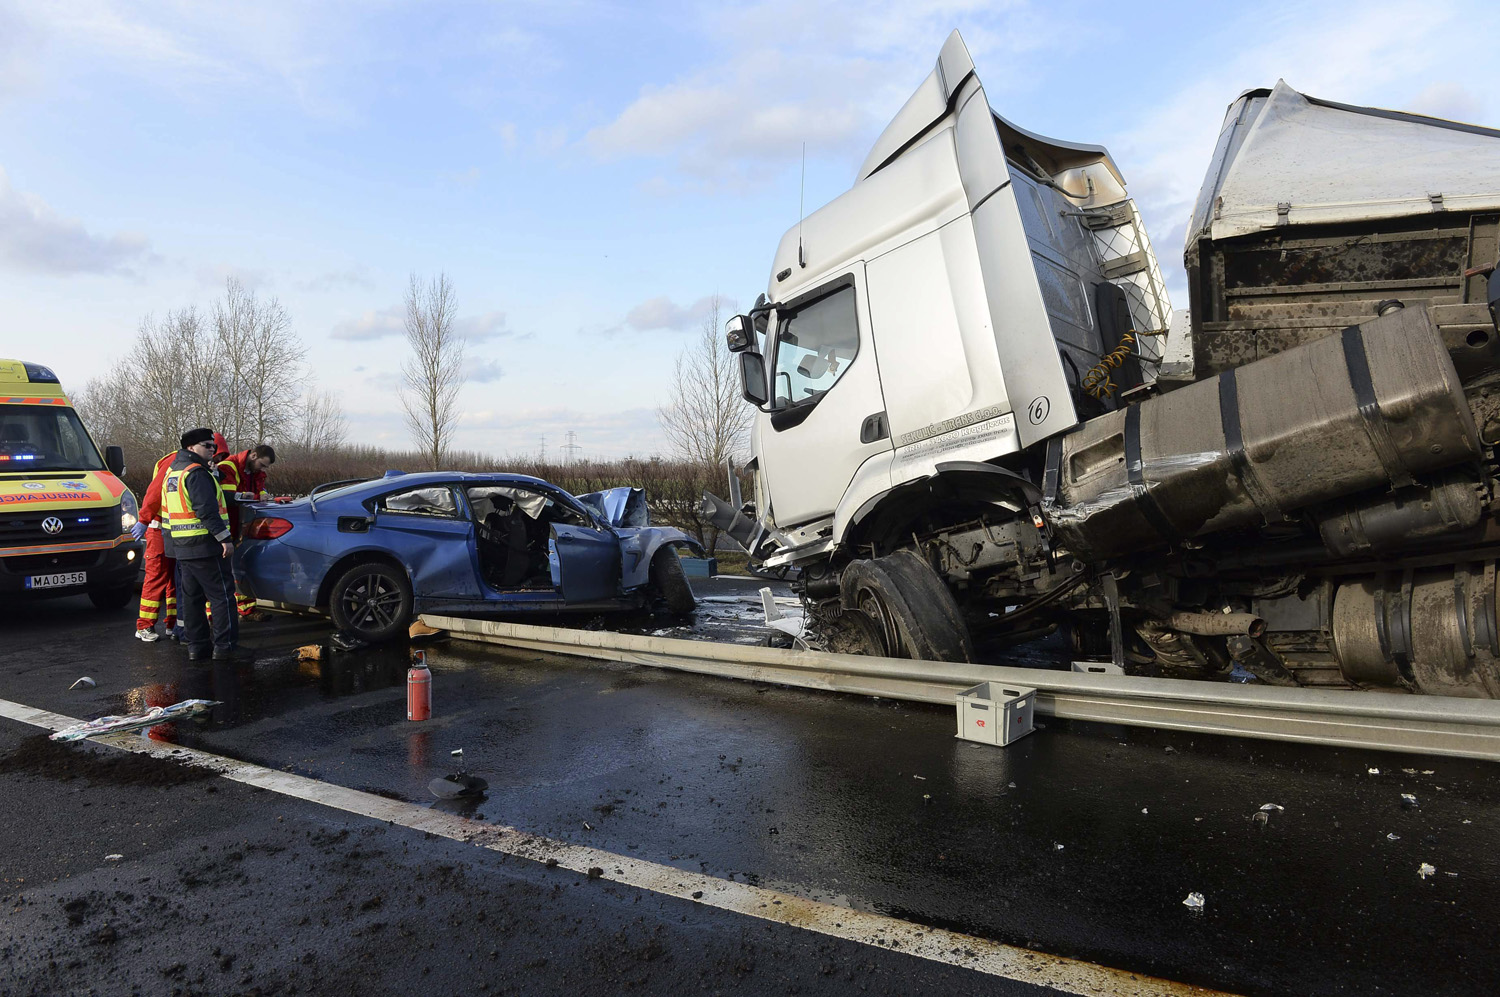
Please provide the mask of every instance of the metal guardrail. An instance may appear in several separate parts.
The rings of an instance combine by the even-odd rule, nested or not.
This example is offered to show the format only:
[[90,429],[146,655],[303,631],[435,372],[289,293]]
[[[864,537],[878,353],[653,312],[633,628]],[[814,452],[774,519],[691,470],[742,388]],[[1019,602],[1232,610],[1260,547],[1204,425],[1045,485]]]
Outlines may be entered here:
[[1265,687],[1203,681],[1103,675],[1006,666],[960,664],[813,652],[428,615],[421,617],[428,625],[449,631],[456,638],[565,655],[591,657],[758,682],[951,705],[959,692],[988,680],[1037,689],[1036,711],[1055,717],[1325,745],[1500,760],[1500,701],[1384,693]]

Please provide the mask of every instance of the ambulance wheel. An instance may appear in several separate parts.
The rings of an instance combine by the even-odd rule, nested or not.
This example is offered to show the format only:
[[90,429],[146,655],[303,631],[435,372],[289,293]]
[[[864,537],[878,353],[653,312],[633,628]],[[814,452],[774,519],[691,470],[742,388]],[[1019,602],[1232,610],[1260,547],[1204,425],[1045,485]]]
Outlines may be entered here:
[[925,660],[967,662],[974,658],[970,635],[959,606],[936,572],[915,552],[903,549],[885,557],[851,562],[841,573],[840,590],[843,608],[861,612],[875,625],[889,656]]
[[676,551],[668,546],[657,550],[650,563],[649,576],[651,589],[662,602],[669,613],[680,615],[692,613],[696,608],[696,600]]
[[352,566],[335,582],[330,595],[329,610],[337,629],[373,643],[389,640],[407,633],[412,617],[413,602],[411,589],[403,571],[392,565],[380,562],[369,562]]
[[131,587],[121,587],[109,589],[90,589],[87,593],[89,599],[96,608],[103,611],[116,611],[126,606],[135,596],[135,590]]

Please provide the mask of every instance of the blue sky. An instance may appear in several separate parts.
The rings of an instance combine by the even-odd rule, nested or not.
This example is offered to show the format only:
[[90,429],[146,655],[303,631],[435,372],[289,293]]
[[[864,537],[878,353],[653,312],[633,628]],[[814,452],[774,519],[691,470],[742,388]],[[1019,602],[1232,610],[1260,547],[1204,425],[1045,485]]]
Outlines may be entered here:
[[962,30],[996,111],[1033,132],[1109,146],[1142,210],[1178,307],[1187,306],[1180,262],[1183,228],[1227,104],[1241,91],[1281,79],[1311,95],[1500,125],[1500,60],[1460,51],[1494,24],[1485,3],[1186,4],[974,3],[804,2],[626,5],[585,2],[220,4],[0,1],[0,353],[51,363],[73,387],[109,370],[146,314],[213,300],[229,274],[287,306],[321,386],[340,393],[356,441],[399,447],[407,444],[394,389],[403,352],[398,311],[408,273],[451,275],[474,363],[458,445],[498,453],[535,453],[544,434],[551,455],[573,430],[584,455],[614,457],[664,450],[654,411],[668,396],[670,364],[700,324],[706,299],[717,293],[745,306],[763,287],[779,235],[796,221],[801,148],[806,142],[809,210],[845,191],[874,137],[929,71],[949,30]]

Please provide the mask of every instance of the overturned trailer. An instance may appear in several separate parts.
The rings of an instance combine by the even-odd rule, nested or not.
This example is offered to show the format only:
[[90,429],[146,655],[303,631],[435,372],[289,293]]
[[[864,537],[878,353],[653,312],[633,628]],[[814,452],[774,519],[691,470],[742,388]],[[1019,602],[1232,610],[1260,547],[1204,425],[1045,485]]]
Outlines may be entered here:
[[927,79],[878,140],[852,189],[786,233],[758,306],[726,328],[756,414],[752,442],[756,498],[742,508],[704,499],[761,565],[800,567],[799,590],[827,646],[910,657],[962,659],[1064,628],[1081,656],[1099,656],[1137,673],[1224,677],[1239,669],[1272,684],[1390,688],[1482,698],[1500,696],[1495,441],[1500,439],[1500,331],[1495,316],[1500,225],[1500,131],[1317,100],[1282,85],[1242,95],[1230,108],[1186,238],[1191,319],[1175,323],[1145,230],[1107,150],[1040,137],[995,114],[956,32]]

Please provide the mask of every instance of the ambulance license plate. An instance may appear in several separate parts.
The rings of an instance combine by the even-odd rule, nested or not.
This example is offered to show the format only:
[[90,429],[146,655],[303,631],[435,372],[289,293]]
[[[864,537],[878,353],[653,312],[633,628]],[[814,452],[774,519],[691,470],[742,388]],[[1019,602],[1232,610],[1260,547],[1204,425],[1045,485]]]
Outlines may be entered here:
[[87,572],[66,572],[50,574],[29,576],[26,580],[25,587],[29,589],[38,589],[64,587],[86,584]]

